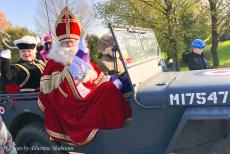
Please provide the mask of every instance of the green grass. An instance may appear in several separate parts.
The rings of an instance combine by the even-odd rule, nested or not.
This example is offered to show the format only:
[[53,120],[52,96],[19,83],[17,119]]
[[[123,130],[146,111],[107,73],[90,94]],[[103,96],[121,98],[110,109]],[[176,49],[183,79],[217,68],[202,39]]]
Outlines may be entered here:
[[[220,63],[220,67],[230,66],[230,41],[223,41],[225,42],[220,42],[218,48],[218,55]],[[210,51],[211,49],[211,45],[208,45],[205,50],[205,52],[208,52],[209,56],[210,57],[212,57],[209,55],[211,55]],[[210,58],[208,58],[210,62],[211,58]]]

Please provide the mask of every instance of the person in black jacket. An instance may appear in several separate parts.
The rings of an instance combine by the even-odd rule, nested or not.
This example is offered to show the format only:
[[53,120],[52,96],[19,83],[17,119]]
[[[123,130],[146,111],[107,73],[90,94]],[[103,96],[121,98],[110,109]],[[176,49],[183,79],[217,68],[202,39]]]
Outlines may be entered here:
[[208,67],[208,63],[206,59],[204,58],[203,53],[204,49],[206,45],[206,44],[203,40],[199,39],[197,39],[193,41],[191,45],[192,49],[192,50],[189,54],[188,60],[187,63],[189,70],[198,70],[207,69]]
[[40,78],[44,69],[45,65],[44,61],[38,60],[36,58],[36,51],[35,47],[37,42],[34,36],[25,36],[20,39],[14,41],[15,45],[19,48],[20,56],[20,60],[13,64],[11,64],[9,60],[11,56],[10,50],[5,50],[1,52],[0,51],[1,69],[1,79],[3,80],[4,84],[4,91],[7,93],[17,93],[21,91],[35,91],[39,89],[40,85]]

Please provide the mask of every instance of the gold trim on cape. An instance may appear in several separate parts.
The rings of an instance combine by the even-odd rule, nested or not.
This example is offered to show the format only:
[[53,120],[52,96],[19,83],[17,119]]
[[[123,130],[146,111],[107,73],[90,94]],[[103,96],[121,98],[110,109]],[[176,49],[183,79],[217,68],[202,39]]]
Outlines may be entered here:
[[68,96],[68,94],[64,92],[62,88],[59,86],[58,89],[65,98],[69,97]]
[[39,98],[38,99],[37,103],[40,109],[44,112],[45,108]]
[[77,143],[72,140],[68,135],[57,133],[46,128],[47,133],[53,138],[61,139],[64,140],[69,141],[72,143],[64,142],[71,145],[76,145],[80,146],[78,145],[83,145],[89,143],[94,137],[99,130],[100,129],[93,129],[90,133],[85,141],[81,142],[77,142]]
[[106,81],[103,80],[104,78],[105,77],[103,72],[101,72],[97,79],[94,81],[94,83],[96,86]]
[[72,142],[71,138],[67,135],[62,134],[58,133],[55,132],[48,129],[46,129],[47,133],[52,137],[64,140],[71,141]]
[[66,78],[70,87],[71,90],[75,98],[82,100],[84,100],[80,95],[78,92],[78,91],[74,82],[70,74],[68,73],[66,76]]
[[[48,94],[52,92],[55,88],[56,90],[64,80],[66,78],[72,93],[73,93],[74,97],[80,100],[84,100],[77,91],[76,86],[69,72],[69,66],[66,66],[63,70],[62,72],[56,71],[54,72],[50,75],[45,75],[41,77],[40,86],[40,91],[44,93],[44,94]],[[62,91],[59,89],[59,90],[63,95],[67,97],[68,96],[63,90]],[[65,93],[62,93],[62,92],[63,91]]]
[[62,72],[56,71],[54,72],[50,75],[45,75],[41,77],[40,84],[40,91],[44,93],[45,94],[51,93],[53,91],[51,90],[57,89],[64,80],[64,79],[68,73],[69,71],[69,66],[66,66],[63,70]]

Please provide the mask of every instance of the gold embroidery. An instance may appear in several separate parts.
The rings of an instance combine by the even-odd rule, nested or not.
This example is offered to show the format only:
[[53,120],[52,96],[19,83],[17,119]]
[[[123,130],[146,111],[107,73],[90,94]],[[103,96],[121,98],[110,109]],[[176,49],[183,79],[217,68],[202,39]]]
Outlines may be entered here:
[[104,73],[102,71],[98,77],[94,82],[95,85],[99,85],[104,77]]
[[24,80],[20,85],[20,88],[25,85],[28,81],[30,77],[30,73],[27,68],[22,65],[18,64],[13,64],[19,67],[23,70],[24,70],[26,74],[26,78]]
[[48,61],[43,62],[42,60],[38,60],[38,63],[42,65],[44,68],[45,66],[47,62]]
[[[66,16],[65,17],[66,19],[65,20],[67,20],[67,24],[66,25],[66,33],[69,37],[70,33],[70,23],[71,19],[69,17],[69,11],[66,11]],[[66,22],[66,21],[63,21],[65,22]]]
[[20,89],[20,92],[32,91],[36,91],[36,89],[32,88],[22,88],[24,89]]
[[67,96],[67,93],[64,92],[60,86],[58,88],[61,93],[62,95],[63,93],[63,96],[67,98],[68,94]]
[[57,133],[48,129],[46,129],[47,133],[52,137],[65,140],[70,141],[72,142],[71,138],[68,136],[63,134]]
[[70,74],[69,73],[69,66],[66,66],[62,72],[55,71],[50,75],[45,75],[41,78],[40,85],[40,91],[44,93],[45,94],[51,93],[53,91],[51,90],[57,89],[64,80],[64,78],[66,78],[70,87],[71,90],[75,98],[82,100],[84,99],[80,96],[80,95],[77,90],[74,82]]
[[66,76],[66,78],[70,87],[73,94],[75,98],[82,100],[84,99],[80,96],[80,95],[77,90],[74,82],[70,74],[68,73]]
[[80,39],[80,36],[74,34],[70,34],[70,35],[65,34],[58,37],[59,40],[66,38],[67,38],[78,39],[76,40]]
[[78,145],[83,145],[89,143],[94,137],[99,130],[100,129],[93,129],[90,133],[86,140],[84,142],[80,142],[76,144]]
[[37,102],[40,109],[44,112],[45,108],[39,98],[38,97],[38,102]]
[[[66,25],[66,34],[59,36],[58,39],[60,40],[65,38],[80,39],[80,36],[74,34],[70,34],[70,32],[68,32],[70,27],[69,26],[70,22],[77,22],[78,26],[79,24],[79,29],[81,29],[81,26],[79,22],[73,13],[67,8],[65,8],[58,17],[57,20],[57,22],[55,24],[55,29],[57,29],[57,26],[61,23],[65,23]],[[65,19],[62,18],[65,17]],[[70,21],[65,21],[68,20]]]
[[51,137],[64,140],[69,141],[72,143],[64,142],[71,145],[83,145],[89,143],[94,137],[99,130],[100,129],[93,129],[90,133],[87,138],[84,142],[77,142],[77,143],[71,140],[71,138],[67,135],[62,134],[58,133],[55,132],[48,129],[46,129],[47,132]]
[[56,72],[54,72],[50,75],[44,75],[41,79],[40,84],[40,88],[41,92],[45,93],[43,94],[47,94],[49,93],[53,90],[58,88],[60,84],[64,81],[64,79],[68,73],[69,72],[69,68],[68,66],[64,68],[62,72],[54,71]]
[[[38,66],[36,67],[40,70],[41,74],[43,73],[45,65],[42,61],[42,64],[41,61],[35,61],[32,63],[36,66]],[[36,62],[37,62],[37,63],[36,64]]]

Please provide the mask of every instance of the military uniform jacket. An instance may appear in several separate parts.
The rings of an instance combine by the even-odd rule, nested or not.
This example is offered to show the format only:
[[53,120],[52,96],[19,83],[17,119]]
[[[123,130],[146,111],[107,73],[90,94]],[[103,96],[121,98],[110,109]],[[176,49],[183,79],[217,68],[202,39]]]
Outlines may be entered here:
[[124,74],[125,71],[122,63],[120,59],[118,57],[117,60],[117,69],[119,70],[114,70],[114,63],[115,59],[112,56],[108,55],[103,55],[98,64],[98,66],[102,71],[104,74],[109,75],[113,75],[117,74],[120,75]]
[[40,84],[40,79],[45,66],[45,64],[43,61],[39,60],[34,60],[30,62],[21,60],[14,64],[7,64],[7,62],[5,59],[6,63],[3,64],[9,66],[4,66],[5,70],[3,70],[3,79],[5,83],[5,87],[4,85],[5,91],[7,93],[16,93],[20,91],[33,91],[39,88]]

